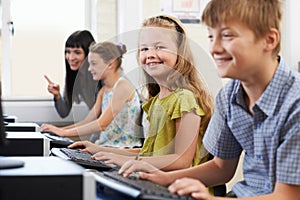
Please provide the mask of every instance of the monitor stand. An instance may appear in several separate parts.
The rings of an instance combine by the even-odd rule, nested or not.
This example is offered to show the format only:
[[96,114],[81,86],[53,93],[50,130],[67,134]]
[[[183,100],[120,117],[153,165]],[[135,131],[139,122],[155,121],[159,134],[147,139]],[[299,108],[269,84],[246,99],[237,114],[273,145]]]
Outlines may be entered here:
[[20,160],[4,157],[1,157],[0,155],[0,170],[3,169],[18,168],[23,167],[25,164],[25,162]]

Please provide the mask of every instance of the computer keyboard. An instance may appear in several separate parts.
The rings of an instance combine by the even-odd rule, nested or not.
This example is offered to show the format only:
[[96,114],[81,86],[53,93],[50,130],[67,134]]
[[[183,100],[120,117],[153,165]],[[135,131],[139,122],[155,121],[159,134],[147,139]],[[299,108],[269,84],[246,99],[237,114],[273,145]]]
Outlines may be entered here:
[[70,160],[86,168],[91,169],[95,169],[100,171],[104,171],[114,169],[119,169],[119,167],[115,165],[111,164],[107,164],[102,161],[92,159],[91,156],[91,154],[87,152],[83,152],[78,149],[60,148],[52,148],[51,150],[51,154],[62,158]]
[[190,196],[182,196],[175,194],[170,193],[167,188],[146,180],[139,179],[137,176],[131,175],[128,177],[124,177],[121,175],[119,175],[117,170],[112,171],[94,172],[96,181],[103,186],[119,192],[128,196],[132,198],[141,199],[150,199],[170,200],[174,199],[183,200],[191,200],[194,199]]
[[54,134],[50,132],[41,132],[43,135],[50,139],[50,148],[57,147],[66,147],[73,143],[74,143],[74,141],[68,138],[62,137]]

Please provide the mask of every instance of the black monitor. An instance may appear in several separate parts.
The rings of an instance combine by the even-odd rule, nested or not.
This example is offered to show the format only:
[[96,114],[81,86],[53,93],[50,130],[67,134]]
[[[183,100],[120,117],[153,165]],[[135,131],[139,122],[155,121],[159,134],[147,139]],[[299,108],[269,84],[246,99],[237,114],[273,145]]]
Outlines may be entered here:
[[1,169],[14,168],[22,167],[24,166],[24,162],[19,160],[10,158],[3,156],[1,156],[1,149],[4,149],[7,144],[6,135],[4,123],[3,116],[2,106],[1,99],[0,100],[0,171]]

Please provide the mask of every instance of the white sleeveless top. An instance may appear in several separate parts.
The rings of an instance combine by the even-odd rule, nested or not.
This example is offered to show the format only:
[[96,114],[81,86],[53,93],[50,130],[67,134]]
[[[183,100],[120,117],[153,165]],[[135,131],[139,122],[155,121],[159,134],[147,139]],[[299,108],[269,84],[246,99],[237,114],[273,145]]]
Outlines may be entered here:
[[[141,111],[139,99],[137,92],[135,91],[134,97],[131,101],[126,103],[121,111],[116,115],[111,123],[106,129],[105,131],[101,131],[99,137],[95,142],[95,144],[103,146],[115,147],[122,148],[128,148],[141,145],[139,136],[135,134],[136,124],[135,122]],[[113,89],[111,91],[103,93],[102,106],[102,111],[106,110],[111,100],[112,100],[113,92],[120,80],[125,79],[121,77],[114,85]]]

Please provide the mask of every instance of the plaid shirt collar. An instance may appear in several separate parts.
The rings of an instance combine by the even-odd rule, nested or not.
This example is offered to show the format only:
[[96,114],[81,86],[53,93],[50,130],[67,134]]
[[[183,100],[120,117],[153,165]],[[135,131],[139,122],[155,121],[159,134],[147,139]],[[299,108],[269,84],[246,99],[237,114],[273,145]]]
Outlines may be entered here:
[[[289,69],[287,68],[285,63],[283,59],[279,56],[278,59],[279,60],[279,64],[277,68],[273,77],[263,93],[257,101],[254,106],[255,107],[256,107],[260,110],[267,116],[271,116],[274,114],[282,88],[291,86],[293,82],[294,81],[290,80],[287,72]],[[245,109],[246,110],[247,110],[247,106],[245,100],[244,101],[245,92],[240,80],[234,89],[234,92],[232,97],[231,102],[239,105]]]

